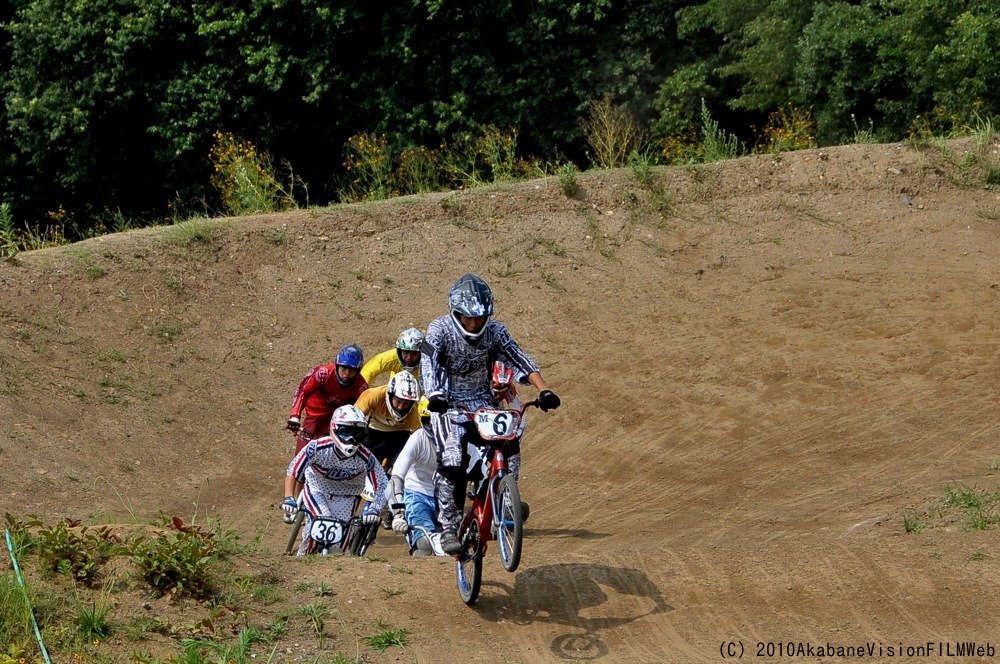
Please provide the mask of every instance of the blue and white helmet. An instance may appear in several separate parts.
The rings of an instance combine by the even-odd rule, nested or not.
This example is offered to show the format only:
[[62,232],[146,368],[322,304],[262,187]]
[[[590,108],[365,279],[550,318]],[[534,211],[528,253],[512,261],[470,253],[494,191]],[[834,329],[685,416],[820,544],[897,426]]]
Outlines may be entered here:
[[[360,371],[364,363],[363,353],[360,347],[354,343],[343,347],[338,354],[335,363],[338,366],[343,366],[355,369],[356,371]],[[339,373],[336,373],[336,379],[340,385],[345,386],[352,384],[356,380],[356,376],[347,381],[343,381],[340,377]]]
[[458,318],[459,314],[469,317],[490,317],[493,313],[493,297],[489,286],[480,278],[470,273],[459,278],[452,287],[449,294],[449,306],[452,318],[460,331],[468,338],[477,339],[485,329],[485,325],[476,332],[472,333],[466,330],[461,324]]

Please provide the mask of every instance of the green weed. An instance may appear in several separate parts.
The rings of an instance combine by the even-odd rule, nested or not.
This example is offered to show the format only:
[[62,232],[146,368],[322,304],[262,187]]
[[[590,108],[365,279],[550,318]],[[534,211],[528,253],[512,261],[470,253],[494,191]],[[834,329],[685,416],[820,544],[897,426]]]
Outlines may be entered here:
[[79,634],[87,640],[106,638],[112,631],[107,619],[111,607],[105,598],[101,598],[91,603],[78,605],[75,622]]
[[380,585],[379,590],[387,597],[392,597],[397,596],[402,594],[406,591],[402,586],[392,587],[381,587]]
[[704,162],[712,162],[728,160],[737,157],[741,151],[740,143],[736,137],[727,133],[711,116],[704,99],[701,100],[701,145]]
[[991,526],[1000,522],[1000,515],[997,511],[997,507],[1000,503],[1000,491],[990,491],[973,487],[969,487],[961,483],[955,483],[947,486],[945,490],[945,507],[954,507],[964,511],[967,519],[965,526],[967,530],[977,531],[986,530]]
[[571,198],[576,195],[579,189],[578,178],[578,170],[575,164],[568,162],[560,166],[558,170],[559,185],[561,190],[566,196]]
[[400,628],[392,630],[387,630],[365,638],[365,641],[376,650],[383,651],[393,646],[401,648],[405,648],[409,636],[411,632],[406,628]]
[[926,528],[926,524],[919,522],[915,518],[908,516],[903,516],[903,524],[905,532],[911,534],[917,534],[921,532]]

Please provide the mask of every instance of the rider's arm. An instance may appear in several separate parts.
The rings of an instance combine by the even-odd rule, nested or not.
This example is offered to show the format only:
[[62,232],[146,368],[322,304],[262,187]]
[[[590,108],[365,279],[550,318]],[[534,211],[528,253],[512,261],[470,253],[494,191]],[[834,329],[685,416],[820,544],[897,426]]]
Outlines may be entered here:
[[289,418],[300,418],[303,409],[307,400],[323,384],[321,378],[325,379],[328,368],[324,366],[319,366],[310,371],[302,380],[294,393]]
[[380,512],[387,503],[387,494],[390,493],[389,484],[389,479],[384,469],[375,456],[366,450],[368,474],[368,478],[373,488],[374,494],[372,501],[371,508]]
[[537,387],[536,380],[541,381],[540,368],[529,355],[523,351],[513,339],[506,327],[497,321],[491,321],[497,329],[495,343],[495,348],[501,358],[505,360],[509,366],[513,367],[517,376],[526,376],[526,381]]
[[535,371],[527,375],[527,381],[540,392],[551,389],[547,385],[538,371]]
[[451,323],[440,317],[429,325],[421,351],[420,375],[422,391],[429,399],[442,396],[447,396],[449,388],[446,363],[446,336],[442,326]]
[[383,374],[390,372],[395,372],[402,369],[397,356],[396,349],[391,349],[376,355],[365,364],[361,371],[361,375],[369,385],[373,385],[373,380]]
[[284,498],[295,498],[296,490],[296,478],[291,475],[286,475],[284,482]]

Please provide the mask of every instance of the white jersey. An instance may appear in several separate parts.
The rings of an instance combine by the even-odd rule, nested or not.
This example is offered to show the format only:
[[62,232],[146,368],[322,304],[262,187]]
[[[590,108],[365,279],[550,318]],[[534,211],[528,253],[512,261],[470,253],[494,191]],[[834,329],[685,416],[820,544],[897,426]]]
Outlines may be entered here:
[[[437,465],[436,454],[436,445],[432,435],[422,427],[411,434],[403,448],[393,464],[393,476],[403,478],[403,488],[431,496],[435,495],[433,479]],[[394,487],[398,484],[393,482]]]

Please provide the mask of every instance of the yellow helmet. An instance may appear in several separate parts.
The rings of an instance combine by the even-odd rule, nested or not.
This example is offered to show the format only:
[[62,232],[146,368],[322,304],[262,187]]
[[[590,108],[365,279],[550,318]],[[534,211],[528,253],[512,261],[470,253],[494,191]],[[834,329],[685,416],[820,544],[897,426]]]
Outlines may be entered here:
[[429,406],[429,402],[426,396],[422,396],[417,403],[417,413],[420,418],[428,418],[431,416],[431,412],[428,407]]

